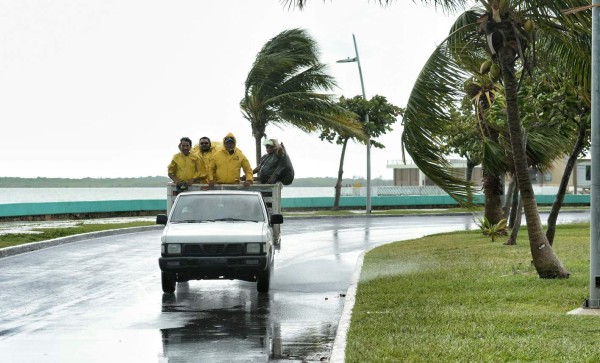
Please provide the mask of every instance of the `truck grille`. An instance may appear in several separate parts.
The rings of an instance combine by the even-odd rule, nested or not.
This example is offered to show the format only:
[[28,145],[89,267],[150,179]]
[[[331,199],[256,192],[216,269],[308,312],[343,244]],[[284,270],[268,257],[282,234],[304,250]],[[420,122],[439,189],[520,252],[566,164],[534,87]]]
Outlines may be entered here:
[[244,244],[239,243],[235,244],[184,244],[183,256],[196,256],[219,255],[236,255],[243,254],[244,250]]

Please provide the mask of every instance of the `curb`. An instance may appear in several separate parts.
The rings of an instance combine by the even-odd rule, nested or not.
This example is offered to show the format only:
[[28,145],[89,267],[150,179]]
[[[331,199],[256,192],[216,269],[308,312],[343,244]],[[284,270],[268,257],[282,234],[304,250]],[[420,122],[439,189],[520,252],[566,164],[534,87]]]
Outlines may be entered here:
[[163,226],[151,226],[133,227],[87,233],[64,237],[43,241],[3,248],[0,248],[0,258],[6,257],[23,253],[30,252],[46,248],[79,241],[91,238],[96,238],[115,235],[141,232],[157,230],[163,229]]
[[332,349],[329,362],[341,363],[345,363],[345,354],[348,330],[349,330],[353,308],[355,304],[355,299],[359,280],[365,255],[369,251],[363,251],[358,258],[356,264],[351,280],[351,283],[347,291],[341,316],[339,320],[335,338]]

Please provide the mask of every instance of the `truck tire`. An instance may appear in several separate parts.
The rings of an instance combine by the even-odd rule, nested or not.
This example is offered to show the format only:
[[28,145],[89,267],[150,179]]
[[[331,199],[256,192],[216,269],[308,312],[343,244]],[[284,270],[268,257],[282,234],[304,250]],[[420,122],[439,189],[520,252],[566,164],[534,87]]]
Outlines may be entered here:
[[260,293],[269,293],[271,275],[272,269],[272,262],[268,264],[266,269],[264,270],[259,271],[257,275],[257,291]]
[[164,272],[166,271],[161,271],[161,277],[162,289],[164,293],[174,293],[174,292],[176,288],[176,277],[174,273]]
[[280,245],[281,238],[280,231],[280,226],[279,224],[275,224],[272,228],[273,228],[273,243],[274,245],[279,247]]

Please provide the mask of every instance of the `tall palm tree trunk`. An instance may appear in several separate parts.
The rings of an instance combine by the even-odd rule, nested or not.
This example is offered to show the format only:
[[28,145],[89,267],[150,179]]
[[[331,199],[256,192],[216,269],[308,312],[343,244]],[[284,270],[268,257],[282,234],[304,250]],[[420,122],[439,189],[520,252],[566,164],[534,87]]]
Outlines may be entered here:
[[509,239],[505,243],[505,245],[516,245],[517,243],[518,234],[520,230],[521,225],[522,217],[523,206],[522,199],[518,197],[519,195],[518,191],[516,191],[515,194],[518,200],[514,208],[514,217],[511,233]]
[[[496,224],[503,218],[502,201],[502,196],[504,187],[502,179],[504,175],[500,175],[496,172],[492,172],[484,166],[483,168],[483,188],[485,200],[484,211],[485,216],[492,225]],[[479,102],[479,106],[477,109],[479,114],[478,118],[481,125],[480,127],[485,130],[485,137],[497,143],[499,139],[499,133],[493,128],[489,126],[485,116],[485,110],[489,110],[491,106],[487,99],[482,98]]]
[[575,145],[570,155],[564,170],[560,185],[556,195],[556,199],[553,203],[551,211],[548,217],[546,236],[550,245],[553,245],[554,235],[555,237],[556,224],[559,212],[564,200],[570,177],[571,174],[576,164],[577,158],[582,151],[586,133],[586,125],[584,121],[580,121],[579,126],[579,134]]
[[465,177],[466,181],[472,181],[473,171],[475,167],[477,164],[474,162],[468,157],[467,158],[466,157],[467,161],[466,173]]
[[340,160],[338,171],[338,176],[337,181],[335,187],[335,194],[334,201],[333,210],[339,210],[339,205],[341,193],[341,189],[343,176],[343,168],[345,156],[345,152],[349,138],[345,138],[343,142],[342,150]]
[[259,163],[261,158],[261,149],[262,151],[261,141],[265,134],[266,125],[266,121],[255,116],[260,122],[252,123],[252,133],[255,140],[255,147],[256,167]]
[[259,136],[255,136],[255,152],[256,162],[256,166],[258,166],[261,158],[261,137]]
[[485,201],[484,210],[484,214],[491,224],[496,224],[503,218],[502,201],[502,190],[503,186],[501,178],[494,173],[490,173],[484,170],[483,175],[483,182]]
[[513,178],[509,184],[507,192],[505,196],[504,205],[502,209],[503,209],[503,216],[504,218],[508,218],[510,214],[513,195],[515,193],[516,189],[516,183],[514,179]]
[[[478,165],[478,164],[474,162],[469,158],[467,156],[467,164],[465,180],[469,182],[472,181],[473,171],[476,165]],[[473,199],[473,193],[472,186],[468,184],[467,189],[467,202],[472,205]]]
[[[519,209],[520,195],[518,187],[516,180],[514,182],[515,186],[515,190],[513,191],[510,211],[508,225],[509,228],[513,228],[515,221],[517,217],[517,212]],[[516,178],[516,175],[512,177]]]
[[562,265],[548,241],[543,231],[532,186],[527,169],[528,166],[518,105],[514,63],[516,59],[516,51],[507,44],[499,48],[499,59],[505,90],[507,109],[507,118],[511,145],[515,166],[515,173],[521,195],[526,221],[533,263],[540,278],[568,278],[570,274]]

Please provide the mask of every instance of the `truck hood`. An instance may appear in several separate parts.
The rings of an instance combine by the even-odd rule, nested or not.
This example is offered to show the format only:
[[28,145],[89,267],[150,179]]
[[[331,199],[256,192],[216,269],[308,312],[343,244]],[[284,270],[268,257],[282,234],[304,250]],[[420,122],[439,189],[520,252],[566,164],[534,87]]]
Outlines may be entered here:
[[201,223],[185,223],[167,224],[162,234],[161,241],[165,243],[204,243],[208,242],[219,243],[260,242],[266,242],[270,240],[272,233],[267,223],[261,222],[203,222]]

